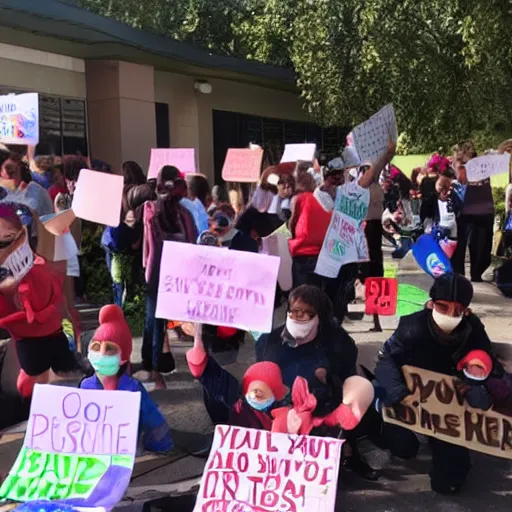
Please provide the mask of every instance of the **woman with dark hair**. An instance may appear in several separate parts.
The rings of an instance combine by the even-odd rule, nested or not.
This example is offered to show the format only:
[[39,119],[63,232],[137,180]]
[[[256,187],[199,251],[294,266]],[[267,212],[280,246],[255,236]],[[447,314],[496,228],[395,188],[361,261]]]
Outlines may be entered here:
[[137,162],[133,161],[127,161],[122,164],[122,172],[124,179],[124,186],[135,185],[141,185],[146,183],[146,178],[143,171],[141,167]]
[[[303,377],[308,383],[309,389],[318,401],[313,416],[324,417],[336,410],[343,401],[344,381],[356,375],[357,348],[354,341],[342,327],[333,322],[333,308],[329,297],[316,286],[302,285],[291,292],[288,301],[288,310],[285,326],[274,329],[270,334],[263,334],[256,343],[256,360],[274,362],[280,367],[284,384],[291,389],[296,378]],[[366,479],[376,480],[378,474],[359,457],[356,448],[356,438],[350,435],[351,454],[346,451],[344,465]]]
[[142,357],[143,369],[150,372],[150,379],[154,380],[158,389],[165,389],[165,382],[158,369],[165,337],[166,321],[155,317],[158,288],[160,273],[160,263],[164,241],[171,241],[189,243],[195,243],[198,235],[194,220],[188,210],[179,203],[186,194],[186,182],[180,176],[179,170],[172,166],[165,166],[160,171],[157,178],[156,192],[157,196],[156,201],[147,201],[144,206],[143,223],[144,227],[143,246],[143,265],[147,284],[146,305],[146,316],[142,350]]
[[208,217],[207,208],[209,207],[211,200],[210,186],[208,181],[203,175],[195,175],[188,178],[187,182],[188,186],[188,197],[183,198],[181,201],[181,205],[185,207],[190,212],[194,219],[198,232],[201,233],[208,229]]

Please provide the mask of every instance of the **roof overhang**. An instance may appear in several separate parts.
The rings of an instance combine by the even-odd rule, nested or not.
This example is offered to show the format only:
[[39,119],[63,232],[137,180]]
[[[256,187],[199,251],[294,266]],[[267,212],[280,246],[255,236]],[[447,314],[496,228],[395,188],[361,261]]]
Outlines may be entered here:
[[58,0],[0,0],[0,42],[86,59],[103,59],[124,60],[153,66],[157,69],[196,76],[200,78],[219,78],[255,84],[282,90],[296,91],[296,76],[291,70],[233,57],[213,54],[206,50],[162,36],[140,30]]

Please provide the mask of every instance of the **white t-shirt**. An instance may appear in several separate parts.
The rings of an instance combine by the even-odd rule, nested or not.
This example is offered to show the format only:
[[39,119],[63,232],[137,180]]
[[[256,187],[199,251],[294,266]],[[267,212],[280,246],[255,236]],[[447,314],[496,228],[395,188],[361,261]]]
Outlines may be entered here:
[[315,273],[330,278],[336,278],[342,266],[349,263],[367,261],[369,257],[365,234],[362,226],[367,216],[370,199],[370,190],[362,187],[355,181],[342,185],[337,188],[333,214],[315,269]]

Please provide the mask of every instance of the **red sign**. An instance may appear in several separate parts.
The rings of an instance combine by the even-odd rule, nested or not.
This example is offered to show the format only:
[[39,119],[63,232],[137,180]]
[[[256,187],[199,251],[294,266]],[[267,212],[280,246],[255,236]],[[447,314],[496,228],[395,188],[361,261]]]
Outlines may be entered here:
[[375,278],[367,278],[365,282],[366,292],[365,303],[366,307],[365,314],[370,315],[377,314],[383,316],[392,316],[396,314],[397,305],[398,285],[397,279],[377,277]]
[[228,182],[257,183],[260,176],[263,153],[263,149],[234,149],[232,148],[227,151],[225,162],[222,171],[222,178]]

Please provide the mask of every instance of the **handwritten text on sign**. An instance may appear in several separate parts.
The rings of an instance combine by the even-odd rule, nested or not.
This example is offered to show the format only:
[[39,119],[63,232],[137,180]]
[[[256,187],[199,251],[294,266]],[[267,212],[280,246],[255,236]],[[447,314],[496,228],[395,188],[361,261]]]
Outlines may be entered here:
[[7,144],[25,144],[34,145],[38,144],[39,138],[39,98],[37,92],[17,95],[4,95],[0,96],[0,142]]
[[120,391],[86,390],[56,386],[39,386],[35,388],[25,439],[25,448],[55,453],[109,455],[135,455],[137,439],[140,403],[140,394]]
[[255,183],[259,180],[263,155],[263,149],[234,149],[232,148],[227,151],[225,162],[222,171],[222,177],[225,181],[230,182]]
[[148,173],[148,179],[156,178],[161,168],[167,165],[171,165],[177,168],[181,172],[185,174],[196,173],[195,148],[160,148],[151,150],[150,163]]
[[309,512],[315,510],[326,512],[334,512],[342,440],[334,439],[278,434],[265,431],[217,425],[213,444],[203,476],[194,512],[273,512],[277,511],[298,512]]
[[390,137],[396,143],[398,135],[395,112],[392,104],[388,104],[366,121],[354,128],[352,134],[353,140],[360,157],[365,161],[376,162],[386,151]]
[[375,314],[383,316],[391,316],[395,315],[397,307],[398,285],[397,279],[383,278],[378,277],[376,278],[367,278],[365,282],[365,290],[366,294],[365,303],[366,309],[365,311],[367,315],[371,315]]
[[489,178],[494,175],[509,173],[511,155],[507,153],[506,154],[486,155],[469,160],[465,166],[468,181],[473,182],[478,182]]
[[383,409],[384,421],[412,430],[421,434],[431,436],[450,443],[495,456],[512,459],[512,418],[490,411],[483,411],[470,408],[464,399],[464,383],[456,378],[429,371],[408,366],[401,367],[408,386],[417,401],[417,406],[400,405]]
[[266,332],[271,331],[276,283],[279,266],[279,258],[277,257],[205,246],[170,242],[164,242],[161,263],[156,315],[159,318],[202,323]]

